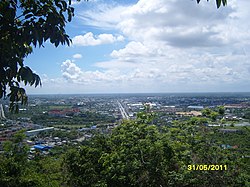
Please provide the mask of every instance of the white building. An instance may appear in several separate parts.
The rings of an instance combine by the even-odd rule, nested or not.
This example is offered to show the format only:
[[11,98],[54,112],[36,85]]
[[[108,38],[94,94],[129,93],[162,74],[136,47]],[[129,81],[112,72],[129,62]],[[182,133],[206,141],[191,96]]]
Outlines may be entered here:
[[32,136],[36,135],[41,132],[47,132],[55,129],[53,128],[55,127],[46,127],[48,128],[38,129],[27,131],[26,132],[27,137],[28,136]]

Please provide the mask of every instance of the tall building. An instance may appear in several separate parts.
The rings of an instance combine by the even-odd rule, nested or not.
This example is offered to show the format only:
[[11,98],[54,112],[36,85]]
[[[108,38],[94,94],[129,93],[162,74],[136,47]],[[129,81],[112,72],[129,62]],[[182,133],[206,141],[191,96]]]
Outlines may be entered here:
[[4,105],[0,104],[0,119],[6,119],[4,112],[3,106]]

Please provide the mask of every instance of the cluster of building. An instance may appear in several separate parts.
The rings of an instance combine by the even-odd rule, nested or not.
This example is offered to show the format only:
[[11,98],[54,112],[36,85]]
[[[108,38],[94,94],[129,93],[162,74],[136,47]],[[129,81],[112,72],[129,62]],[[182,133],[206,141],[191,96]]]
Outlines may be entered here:
[[77,115],[80,113],[80,109],[78,108],[72,108],[68,109],[59,110],[61,109],[55,109],[48,111],[48,113],[50,116],[57,117],[63,117]]
[[[29,117],[20,117],[19,120],[7,120],[4,112],[4,108],[2,104],[0,104],[0,118],[2,122],[0,124],[0,150],[1,148],[1,142],[8,140],[19,130],[25,130],[27,137],[27,142],[30,147],[30,157],[32,158],[38,150],[41,154],[48,154],[50,150],[57,146],[59,146],[70,143],[75,143],[83,141],[92,137],[94,133],[93,132],[109,133],[115,126],[119,125],[122,118],[131,119],[136,118],[137,112],[148,110],[161,113],[165,115],[159,116],[160,120],[170,124],[175,120],[183,118],[202,115],[201,111],[205,108],[213,108],[220,105],[224,106],[226,113],[223,118],[223,120],[237,122],[234,126],[250,126],[249,122],[245,122],[241,115],[240,117],[240,112],[236,113],[234,112],[239,110],[242,111],[250,108],[250,98],[232,97],[217,97],[182,95],[162,95],[150,96],[141,94],[143,95],[115,95],[73,96],[47,96],[41,96],[31,97],[30,100],[29,107],[44,106],[66,106],[71,106],[69,107],[60,107],[64,109],[52,109],[45,112],[51,117],[72,117],[76,116],[80,117],[83,112],[89,111],[104,115],[110,115],[116,118],[116,123],[102,123],[95,125],[91,125],[87,127],[82,126],[77,129],[79,136],[74,140],[63,139],[51,136],[46,136],[41,139],[37,138],[40,133],[49,133],[59,129],[54,128],[52,122],[50,127],[45,127],[44,124],[34,124]],[[221,133],[241,133],[238,129],[225,128],[220,124],[204,124],[210,127],[218,127]],[[23,107],[21,112],[30,112]],[[232,124],[224,124],[224,126],[228,126]]]
[[4,141],[11,140],[14,134],[21,130],[25,131],[29,131],[31,129],[37,129],[41,128],[41,125],[38,125],[31,122],[27,122],[12,120],[8,120],[6,119],[1,121],[3,122],[0,125],[0,150],[2,150],[2,144]]

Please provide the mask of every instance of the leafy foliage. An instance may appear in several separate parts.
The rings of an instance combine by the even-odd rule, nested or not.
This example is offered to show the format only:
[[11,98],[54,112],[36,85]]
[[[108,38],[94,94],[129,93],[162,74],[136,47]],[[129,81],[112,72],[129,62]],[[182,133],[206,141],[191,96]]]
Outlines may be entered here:
[[[103,135],[97,136],[89,142],[78,149],[73,149],[67,153],[64,159],[63,165],[67,178],[67,183],[71,186],[181,186],[246,186],[249,180],[248,169],[247,170],[248,162],[246,159],[242,159],[239,152],[221,148],[221,143],[219,138],[214,138],[216,133],[220,133],[215,130],[210,131],[204,128],[203,121],[199,118],[193,118],[189,121],[181,122],[176,121],[171,127],[162,128],[161,131],[154,125],[152,125],[152,113],[140,113],[137,120],[131,121],[125,121],[119,126],[113,130],[111,135]],[[216,165],[216,164],[228,166],[227,170],[211,171],[213,170],[200,171],[187,169],[188,165]]]
[[[23,134],[18,133],[10,142],[6,142],[4,146],[4,152],[0,154],[0,186],[112,186],[177,186],[181,187],[188,186],[193,187],[198,186],[202,187],[209,186],[226,186],[230,187],[239,186],[247,186],[250,184],[249,165],[249,140],[249,127],[242,128],[243,132],[238,134],[222,134],[215,128],[210,128],[203,125],[207,120],[207,118],[195,117],[185,121],[176,121],[170,126],[165,126],[160,128],[154,125],[154,114],[149,112],[145,113],[138,113],[138,118],[135,120],[127,120],[117,127],[109,134],[97,134],[91,139],[75,146],[53,149],[54,153],[45,157],[41,155],[32,160],[27,160],[28,153],[27,147],[23,141],[24,137]],[[227,166],[227,170],[188,170],[188,165],[220,165]],[[226,149],[220,146],[224,144],[237,145],[237,148]]]
[[[65,44],[70,45],[70,40],[65,31],[65,23],[70,22],[74,14],[74,9],[71,5],[71,0],[67,1],[63,0],[2,0],[0,3],[0,60],[0,98],[8,96],[11,102],[10,106],[10,110],[14,110],[18,111],[18,103],[25,104],[27,103],[27,97],[25,89],[21,88],[20,82],[26,85],[33,85],[36,87],[41,84],[40,77],[28,67],[24,65],[24,60],[32,51],[32,47],[43,47],[43,43],[48,40],[57,47],[60,44],[64,45]],[[7,91],[9,87],[10,93],[7,95]]]
[[[216,5],[218,9],[221,5],[226,6],[227,4],[227,0],[216,0]],[[198,3],[202,0],[197,0],[197,4]],[[210,0],[206,0],[208,1]]]
[[7,187],[18,187],[22,186],[33,187],[57,187],[61,186],[63,180],[62,177],[60,163],[61,162],[58,158],[56,161],[53,157],[47,157],[41,158],[34,160],[28,160],[28,147],[24,141],[25,136],[22,132],[18,132],[11,141],[4,142],[4,152],[0,154],[0,186]]
[[[202,110],[202,114],[203,116],[211,118],[213,121],[217,121],[216,120],[219,115],[219,112],[218,112],[212,110],[208,108],[204,108],[206,109]],[[223,113],[222,109],[217,109],[220,110],[221,110],[220,113]]]
[[167,174],[169,170],[174,170],[173,152],[167,142],[154,125],[139,124],[135,121],[127,121],[115,129],[110,136],[97,136],[87,145],[82,146],[79,150],[70,151],[65,157],[64,166],[69,175],[68,176],[68,182],[72,186],[161,186],[159,185],[166,186],[168,181],[168,176]]

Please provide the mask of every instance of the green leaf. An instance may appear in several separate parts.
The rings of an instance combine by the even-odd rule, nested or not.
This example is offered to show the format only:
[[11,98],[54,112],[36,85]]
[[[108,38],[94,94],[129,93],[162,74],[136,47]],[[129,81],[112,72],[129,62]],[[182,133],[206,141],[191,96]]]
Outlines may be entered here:
[[[69,0],[69,4],[67,4],[67,0],[39,0],[35,1],[33,0],[29,1],[25,0],[2,0],[0,3],[0,10],[1,46],[1,50],[4,54],[0,56],[1,59],[0,68],[5,70],[0,72],[0,94],[1,98],[8,94],[5,89],[10,90],[11,95],[9,95],[12,106],[12,110],[15,106],[15,102],[19,102],[20,96],[17,95],[17,89],[19,87],[19,83],[22,82],[26,85],[28,84],[36,87],[41,84],[41,80],[39,76],[33,73],[31,69],[27,67],[24,67],[24,60],[32,51],[32,45],[35,47],[42,47],[45,41],[49,40],[57,47],[61,44],[65,44],[70,45],[70,41],[69,37],[65,32],[65,26],[68,18],[70,22],[74,14],[74,9],[68,5],[73,3]],[[20,90],[19,94],[24,93]]]
[[69,47],[70,45],[72,42],[72,41],[73,40],[69,39],[68,35],[65,39],[66,42]]
[[60,42],[58,41],[60,40],[55,40],[55,45],[57,48]]
[[217,9],[218,8],[221,6],[221,0],[216,0]]
[[30,14],[25,15],[25,19],[28,19],[34,16],[32,13]]
[[65,1],[61,1],[61,2],[63,6],[63,7],[64,12],[67,8],[67,3]]

